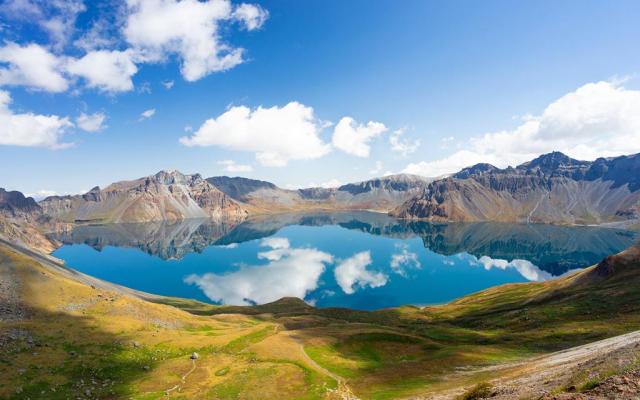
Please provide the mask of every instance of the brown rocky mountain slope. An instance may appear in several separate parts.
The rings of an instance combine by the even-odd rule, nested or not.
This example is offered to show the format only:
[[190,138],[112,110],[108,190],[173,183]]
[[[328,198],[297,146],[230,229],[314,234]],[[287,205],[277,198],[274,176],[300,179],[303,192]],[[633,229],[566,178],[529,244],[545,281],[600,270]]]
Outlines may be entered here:
[[640,216],[640,154],[610,158],[601,158],[591,162],[574,160],[559,152],[553,152],[513,168],[500,169],[488,164],[479,164],[464,169],[453,176],[430,183],[421,194],[407,201],[391,212],[392,216],[411,219],[424,219],[442,221],[488,221],[557,223],[576,224],[596,224],[625,221],[636,221]]
[[51,251],[57,247],[56,242],[46,237],[43,232],[65,230],[67,226],[44,214],[42,209],[33,198],[24,196],[21,192],[15,191],[10,191],[0,188],[0,238],[25,245],[29,247],[47,252]]
[[243,220],[249,214],[242,206],[209,183],[198,174],[186,175],[176,171],[161,171],[154,175],[134,180],[114,183],[103,189],[97,187],[83,195],[65,196],[52,196],[41,201],[40,205],[46,214],[70,222],[143,222],[165,220],[172,221],[191,218],[208,218],[231,221]]

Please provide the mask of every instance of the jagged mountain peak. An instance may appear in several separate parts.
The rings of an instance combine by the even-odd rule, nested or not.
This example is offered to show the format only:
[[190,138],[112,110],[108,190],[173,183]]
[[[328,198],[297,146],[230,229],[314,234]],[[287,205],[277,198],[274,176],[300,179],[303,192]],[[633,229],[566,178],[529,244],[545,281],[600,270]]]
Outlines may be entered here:
[[201,174],[184,174],[177,170],[162,170],[152,176],[153,180],[159,183],[166,184],[191,184],[198,181],[202,180]]
[[487,163],[479,163],[472,166],[464,168],[457,173],[453,175],[454,178],[461,179],[465,179],[471,177],[469,176],[485,173],[491,173],[500,169],[491,164]]
[[590,166],[591,163],[587,161],[576,160],[559,151],[554,151],[550,153],[544,154],[528,162],[521,164],[516,168],[531,170],[539,170],[546,174],[551,174],[560,172],[563,170]]

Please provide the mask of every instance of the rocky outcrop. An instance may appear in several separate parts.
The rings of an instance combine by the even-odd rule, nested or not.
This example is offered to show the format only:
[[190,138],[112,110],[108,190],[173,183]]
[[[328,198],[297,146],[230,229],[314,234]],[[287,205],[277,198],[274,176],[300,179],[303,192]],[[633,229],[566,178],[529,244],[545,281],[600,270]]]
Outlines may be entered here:
[[367,209],[383,211],[388,211],[410,198],[420,193],[431,180],[417,175],[399,174],[356,183],[352,183],[333,188],[325,188],[317,187],[294,190],[281,189],[272,183],[268,182],[238,177],[213,177],[206,180],[237,201],[244,203],[260,212],[267,213],[273,212],[315,210],[360,210]]
[[24,196],[20,191],[10,191],[0,188],[0,236],[6,240],[26,246],[47,253],[55,249],[57,245],[56,241],[45,236],[44,232],[58,231],[68,229],[66,225],[44,214],[41,208],[33,198]]
[[142,222],[166,220],[173,221],[191,218],[210,218],[218,220],[239,221],[247,217],[248,211],[197,174],[185,175],[176,171],[161,171],[154,175],[131,181],[116,182],[103,189],[96,187],[85,194],[72,196],[50,196],[39,203],[46,214],[70,222]]
[[412,219],[426,219],[440,221],[483,221],[528,222],[579,224],[598,224],[619,221],[637,220],[640,216],[640,155],[624,156],[613,158],[601,158],[592,162],[575,160],[559,152],[553,152],[513,168],[500,169],[488,164],[480,164],[464,169],[453,176],[430,183],[421,194],[407,201],[392,211],[391,216]]

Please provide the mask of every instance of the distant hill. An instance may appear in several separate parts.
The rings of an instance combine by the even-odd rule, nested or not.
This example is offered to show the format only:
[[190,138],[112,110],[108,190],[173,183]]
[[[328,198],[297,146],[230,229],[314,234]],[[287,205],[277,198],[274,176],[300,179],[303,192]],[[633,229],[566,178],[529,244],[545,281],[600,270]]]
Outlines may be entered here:
[[197,174],[185,175],[176,171],[161,171],[156,174],[130,181],[116,182],[103,189],[96,187],[83,195],[47,197],[39,203],[46,214],[70,222],[143,222],[165,220],[178,220],[190,218],[207,218],[231,220],[243,220],[249,214],[245,209],[230,197],[226,195]]
[[532,222],[571,224],[597,224],[621,221],[637,221],[640,217],[640,154],[610,158],[600,158],[592,162],[575,160],[559,152],[553,152],[517,166],[501,169],[489,164],[478,164],[464,169],[451,177],[431,182],[421,194],[407,201],[392,211],[390,215],[402,218],[444,221],[487,221]]
[[317,187],[294,190],[282,189],[269,182],[238,177],[228,177],[224,176],[207,178],[207,181],[235,200],[244,203],[262,212],[285,211],[298,211],[308,209],[316,209],[357,210],[368,209],[382,211],[388,211],[421,192],[432,179],[419,176],[404,174],[398,174],[340,186],[335,188],[325,188]]

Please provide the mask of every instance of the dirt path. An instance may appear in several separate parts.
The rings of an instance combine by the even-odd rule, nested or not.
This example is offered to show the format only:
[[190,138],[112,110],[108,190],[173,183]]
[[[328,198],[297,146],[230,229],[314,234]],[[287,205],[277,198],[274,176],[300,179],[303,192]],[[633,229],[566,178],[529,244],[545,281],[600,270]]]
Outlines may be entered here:
[[320,365],[307,354],[302,343],[298,343],[300,348],[301,353],[308,364],[318,371],[334,379],[338,384],[338,386],[333,393],[338,398],[342,400],[360,400],[351,390],[344,379],[338,375],[335,374]]
[[165,392],[166,398],[169,398],[172,391],[179,390],[186,382],[187,377],[193,372],[195,371],[196,367],[196,359],[191,359],[192,363],[192,366],[190,370],[181,377],[181,383],[177,384],[171,388],[166,390]]

